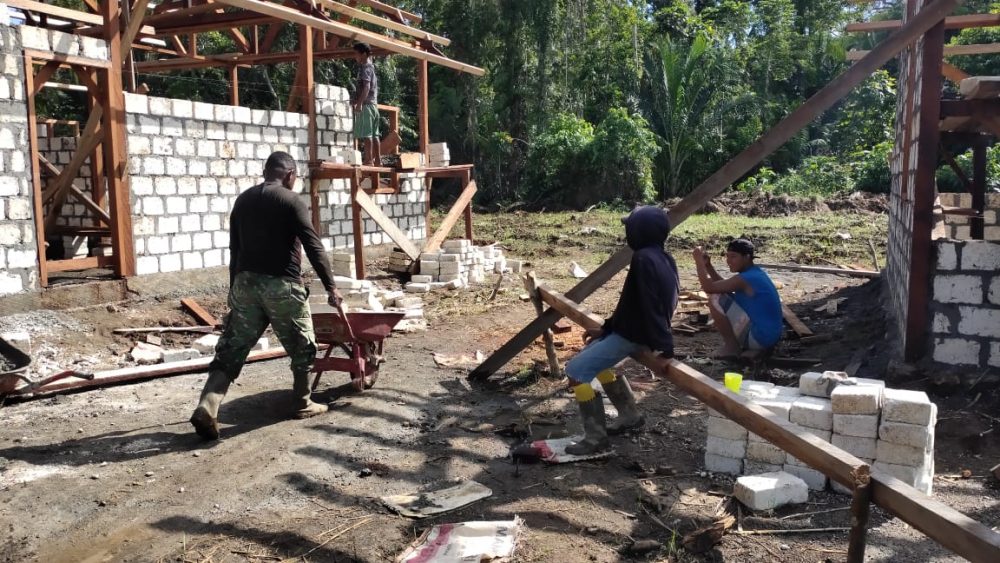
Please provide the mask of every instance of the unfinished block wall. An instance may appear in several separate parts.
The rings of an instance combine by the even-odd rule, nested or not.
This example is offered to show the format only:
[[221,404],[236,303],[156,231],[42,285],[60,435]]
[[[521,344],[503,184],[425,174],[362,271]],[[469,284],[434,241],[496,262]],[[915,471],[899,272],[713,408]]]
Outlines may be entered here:
[[37,247],[32,194],[33,189],[29,169],[29,152],[27,148],[27,108],[25,99],[23,59],[16,55],[21,52],[21,36],[17,29],[0,24],[0,48],[3,52],[0,73],[0,295],[16,293],[36,288],[37,282]]
[[[971,220],[968,216],[956,215],[944,215],[942,223],[937,224],[935,230],[935,238],[946,238],[962,240],[967,240],[971,238],[970,226]],[[995,241],[1000,241],[1000,194],[986,194],[986,209],[984,213],[984,240]],[[968,193],[943,193],[938,195],[940,204],[945,207],[954,207],[967,209],[972,208],[972,195]]]
[[[138,274],[186,270],[226,265],[229,260],[228,218],[238,194],[262,181],[264,162],[273,151],[286,151],[299,162],[300,180],[298,190],[308,206],[308,117],[303,114],[126,94],[129,166],[131,179],[134,230]],[[321,159],[351,144],[348,93],[341,87],[317,86],[318,129]],[[320,234],[328,250],[352,245],[349,186],[346,181],[323,182],[320,200]],[[424,237],[423,185],[416,177],[404,179],[401,194],[376,196],[376,200],[411,238]],[[365,245],[390,242],[371,220],[365,220]]]
[[1000,242],[986,241],[938,239],[935,243],[937,257],[933,274],[933,294],[931,306],[933,315],[933,360],[947,364],[975,368],[1000,368]]

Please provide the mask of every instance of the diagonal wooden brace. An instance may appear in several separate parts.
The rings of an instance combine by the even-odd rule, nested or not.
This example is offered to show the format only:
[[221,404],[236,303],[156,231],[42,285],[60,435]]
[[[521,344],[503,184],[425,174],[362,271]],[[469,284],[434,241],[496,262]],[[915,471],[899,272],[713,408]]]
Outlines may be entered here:
[[438,250],[445,239],[447,238],[455,224],[462,218],[465,211],[471,203],[473,197],[477,191],[477,186],[475,181],[470,181],[453,205],[439,227],[435,232],[428,240],[423,249],[423,252],[434,252]]
[[396,245],[413,260],[418,260],[420,251],[400,228],[382,210],[378,204],[364,191],[359,189],[355,193],[355,199],[362,209],[374,220],[377,225],[385,231]]

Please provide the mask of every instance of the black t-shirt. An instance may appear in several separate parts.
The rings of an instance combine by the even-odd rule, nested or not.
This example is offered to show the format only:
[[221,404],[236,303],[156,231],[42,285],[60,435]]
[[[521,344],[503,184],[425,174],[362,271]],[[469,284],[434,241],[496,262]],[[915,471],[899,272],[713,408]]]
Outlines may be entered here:
[[301,251],[303,247],[309,260],[327,291],[332,291],[334,286],[328,258],[320,240],[312,225],[308,210],[297,194],[287,189],[279,182],[266,182],[248,189],[238,197],[230,217],[230,264],[231,284],[237,273],[244,271],[282,277],[301,283]]

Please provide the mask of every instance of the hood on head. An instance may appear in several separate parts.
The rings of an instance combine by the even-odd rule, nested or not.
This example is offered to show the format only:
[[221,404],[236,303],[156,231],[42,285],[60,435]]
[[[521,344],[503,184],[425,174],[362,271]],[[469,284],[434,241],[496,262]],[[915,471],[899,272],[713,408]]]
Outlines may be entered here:
[[625,226],[627,244],[634,250],[652,246],[663,247],[671,228],[671,226],[667,211],[659,207],[653,206],[642,206],[634,209],[629,215],[622,219]]

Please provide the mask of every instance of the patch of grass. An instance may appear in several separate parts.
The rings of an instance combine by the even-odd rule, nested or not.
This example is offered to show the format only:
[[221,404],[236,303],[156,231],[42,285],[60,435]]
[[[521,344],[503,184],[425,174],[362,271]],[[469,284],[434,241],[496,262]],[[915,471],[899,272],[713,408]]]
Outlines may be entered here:
[[[689,251],[699,245],[705,246],[715,257],[720,255],[729,239],[735,236],[748,236],[757,244],[760,262],[797,262],[816,265],[855,264],[869,268],[873,267],[869,239],[878,251],[879,264],[883,266],[888,229],[888,216],[861,212],[811,212],[782,217],[752,217],[718,214],[695,215],[679,226],[671,235],[667,245],[683,268],[694,266]],[[624,242],[624,230],[619,220],[623,213],[598,209],[588,212],[478,214],[475,219],[475,238],[482,242],[499,242],[511,257],[543,262],[554,259],[576,260],[586,269],[595,267]],[[462,236],[459,228],[452,236]]]

